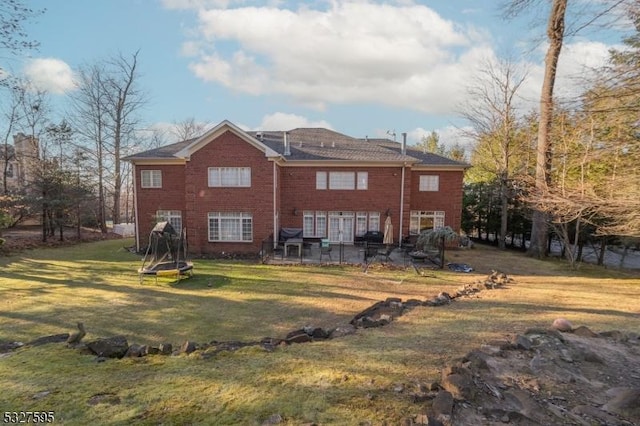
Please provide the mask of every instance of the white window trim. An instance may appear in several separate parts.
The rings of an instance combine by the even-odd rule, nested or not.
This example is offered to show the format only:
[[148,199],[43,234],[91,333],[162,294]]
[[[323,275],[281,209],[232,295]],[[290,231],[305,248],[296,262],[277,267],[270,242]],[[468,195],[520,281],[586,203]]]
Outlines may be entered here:
[[[223,187],[242,188],[251,187],[251,167],[208,167],[208,187]],[[235,174],[234,178],[236,183],[230,184],[223,184],[222,179],[224,171],[230,171]],[[248,172],[248,181],[243,181],[246,172]]]
[[316,174],[316,189],[319,190],[326,190],[327,188],[327,172],[325,171],[317,171]]
[[329,172],[329,190],[356,190],[356,172],[344,171],[337,172],[331,171],[333,172]]
[[[208,242],[235,242],[248,243],[253,242],[253,216],[251,213],[243,212],[209,212],[207,220]],[[220,221],[224,219],[232,219],[240,221],[240,235],[241,239],[213,239],[211,229],[211,221],[216,219],[218,220],[218,235],[221,236]],[[246,219],[250,220],[251,234],[249,239],[244,239],[244,231],[243,226]]]
[[[141,170],[141,188],[162,188],[162,170]],[[145,176],[147,176],[146,180]],[[145,179],[147,182],[145,183]]]
[[358,172],[357,173],[357,190],[367,190],[368,188],[368,172],[364,171],[360,171]]
[[419,187],[419,191],[426,192],[424,191],[431,192],[439,192],[439,175],[420,175]]
[[[413,209],[410,213],[410,235],[417,235],[420,233],[419,224],[422,217],[432,218],[434,225],[433,229],[437,229],[441,228],[445,226],[445,211],[413,211]],[[418,222],[418,229],[416,230],[414,226],[415,220],[419,221]]]
[[[156,219],[158,222],[162,221],[166,221],[170,223],[178,233],[182,231],[182,212],[178,210],[157,210],[156,213]],[[180,226],[176,226],[176,222],[180,221],[179,222]]]

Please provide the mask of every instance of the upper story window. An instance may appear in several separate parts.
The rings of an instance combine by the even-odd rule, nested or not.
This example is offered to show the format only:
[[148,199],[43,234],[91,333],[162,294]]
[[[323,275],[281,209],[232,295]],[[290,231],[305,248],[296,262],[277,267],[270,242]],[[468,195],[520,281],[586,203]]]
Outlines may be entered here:
[[368,172],[363,172],[333,171],[329,172],[323,171],[318,171],[316,174],[316,189],[320,190],[324,190],[328,189],[333,190],[364,190],[368,189]]
[[251,167],[210,167],[208,170],[208,187],[251,187]]
[[357,172],[357,189],[360,190],[367,190],[368,188],[368,172]]
[[6,173],[6,177],[9,178],[13,178],[14,176],[14,168],[12,163],[8,163],[7,166]]
[[141,170],[141,188],[162,188],[162,174],[161,170]]
[[419,191],[439,191],[439,175],[421,175],[419,183]]
[[329,189],[334,190],[351,190],[355,189],[355,172],[329,172]]
[[327,172],[322,171],[318,171],[317,173],[316,171],[316,189],[321,190],[326,190],[327,188]]

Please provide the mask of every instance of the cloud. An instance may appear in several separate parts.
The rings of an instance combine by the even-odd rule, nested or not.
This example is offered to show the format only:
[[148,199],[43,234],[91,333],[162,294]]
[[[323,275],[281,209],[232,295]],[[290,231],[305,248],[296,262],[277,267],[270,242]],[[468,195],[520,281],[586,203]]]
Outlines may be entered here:
[[[449,149],[457,144],[462,146],[469,154],[475,143],[468,135],[472,129],[464,126],[458,127],[450,125],[441,128],[433,129],[439,136],[439,144]],[[411,131],[407,132],[407,140],[409,145],[415,145],[420,142],[425,137],[431,134],[432,130],[429,130],[419,127]]]
[[[295,10],[272,7],[242,7],[227,9],[200,9],[197,35],[206,47],[189,66],[192,72],[204,81],[214,82],[235,91],[252,95],[283,95],[302,105],[320,109],[328,104],[371,103],[413,109],[431,113],[449,112],[464,95],[463,85],[472,75],[478,61],[485,56],[493,54],[487,35],[472,28],[466,28],[444,19],[428,7],[416,4],[398,5],[360,1],[320,2],[325,8],[312,8],[314,3],[304,5]],[[195,49],[185,49],[195,54]]]
[[74,75],[70,66],[62,60],[54,58],[38,58],[30,61],[25,65],[24,73],[27,79],[33,84],[36,89],[45,90],[54,94],[63,94],[75,89],[74,79]]
[[294,114],[279,112],[278,112],[264,116],[261,123],[255,130],[285,130],[297,128],[321,128],[332,129],[332,126],[327,122],[323,120],[316,121],[310,120],[306,117]]

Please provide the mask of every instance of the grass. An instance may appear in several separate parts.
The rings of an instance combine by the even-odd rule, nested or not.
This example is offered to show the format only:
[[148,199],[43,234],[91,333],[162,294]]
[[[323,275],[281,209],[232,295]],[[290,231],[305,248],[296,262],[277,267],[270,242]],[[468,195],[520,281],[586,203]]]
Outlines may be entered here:
[[[163,342],[179,344],[188,339],[203,342],[214,340],[257,340],[267,336],[278,337],[307,324],[329,328],[349,321],[354,315],[379,300],[392,297],[424,299],[482,278],[493,268],[505,271],[517,280],[507,289],[482,292],[479,298],[460,300],[445,308],[417,308],[384,328],[363,330],[346,338],[284,347],[271,354],[253,347],[203,360],[195,356],[165,357],[159,356],[97,363],[94,358],[56,344],[21,349],[0,359],[0,409],[19,411],[54,410],[60,424],[185,424],[258,425],[275,413],[284,417],[284,424],[357,424],[364,422],[396,424],[423,411],[423,405],[412,403],[409,393],[418,385],[438,381],[441,367],[486,341],[511,336],[533,326],[546,326],[561,315],[577,325],[584,324],[595,330],[640,330],[640,315],[637,302],[640,292],[640,277],[634,273],[584,266],[578,271],[568,271],[564,262],[532,260],[516,253],[502,253],[490,248],[447,253],[451,261],[471,263],[479,272],[465,275],[440,270],[421,278],[412,270],[370,269],[368,275],[353,267],[270,266],[248,263],[195,261],[195,278],[175,284],[167,280],[139,282],[136,272],[141,260],[121,248],[129,242],[115,240],[58,249],[33,250],[14,257],[0,259],[0,340],[27,341],[46,335],[73,331],[75,322],[84,321],[88,334],[85,340],[123,333],[131,343],[156,344]],[[44,391],[50,392],[40,399],[33,397]],[[401,383],[407,391],[393,391]]]

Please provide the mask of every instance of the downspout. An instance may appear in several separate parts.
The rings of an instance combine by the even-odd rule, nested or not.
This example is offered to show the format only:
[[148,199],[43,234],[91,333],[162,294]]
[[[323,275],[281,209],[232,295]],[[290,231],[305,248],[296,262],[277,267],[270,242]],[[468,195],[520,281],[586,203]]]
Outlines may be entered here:
[[133,190],[134,200],[135,233],[136,245],[136,251],[139,252],[140,250],[139,224],[138,212],[137,189],[137,172],[136,165],[132,160],[133,170],[133,184],[134,192]]
[[276,161],[273,161],[273,248],[275,249],[277,245],[278,234],[277,213],[277,204],[276,206],[277,198],[277,168]]
[[404,212],[404,197],[405,175],[405,165],[403,165],[401,175],[400,208],[400,212],[399,235],[399,247],[402,247],[403,230]]
[[[405,172],[406,162],[402,166],[401,180],[400,203],[400,211],[399,234],[399,247],[402,247],[403,230],[404,210],[404,196],[405,176]],[[402,133],[402,139],[401,152],[404,157],[406,154],[406,144],[407,132]]]

